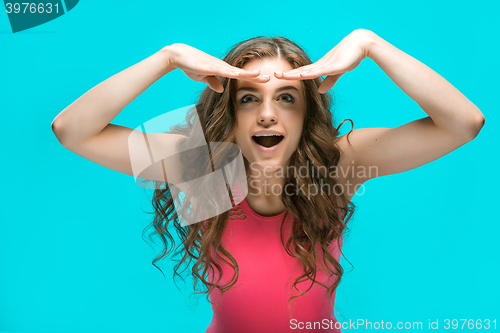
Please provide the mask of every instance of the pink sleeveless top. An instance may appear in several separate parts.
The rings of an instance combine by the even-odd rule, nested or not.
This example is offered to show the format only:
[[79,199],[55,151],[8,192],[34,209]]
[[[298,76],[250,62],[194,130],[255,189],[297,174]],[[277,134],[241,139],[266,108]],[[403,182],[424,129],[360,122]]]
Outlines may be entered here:
[[[327,299],[326,288],[316,284],[305,294],[290,301],[292,318],[288,308],[291,287],[296,278],[302,274],[303,270],[299,260],[287,254],[280,240],[280,228],[285,212],[275,216],[267,217],[262,216],[253,211],[245,199],[240,202],[242,195],[238,199],[238,189],[232,188],[235,201],[240,203],[231,209],[228,224],[222,239],[222,244],[233,255],[239,266],[239,276],[236,284],[222,295],[216,287],[210,295],[213,312],[212,321],[205,333],[237,333],[331,332],[342,332],[335,328],[336,321],[334,310]],[[223,275],[219,285],[224,285],[231,279],[234,270],[219,259],[218,263],[222,267]],[[336,260],[340,261],[342,237],[330,244],[330,252]],[[328,276],[318,269],[316,280],[328,286],[338,278],[334,275],[328,282]],[[291,233],[292,216],[288,214],[283,228],[285,244]],[[309,288],[311,280],[297,284],[301,293]],[[213,274],[218,277],[218,270],[214,268],[214,272],[209,272],[208,281],[216,283]],[[316,243],[317,253],[322,253],[321,247]],[[318,267],[322,267],[322,263],[318,259]],[[293,296],[300,294],[294,289]],[[332,296],[332,304],[335,297],[335,291]],[[214,253],[211,247],[213,259]]]

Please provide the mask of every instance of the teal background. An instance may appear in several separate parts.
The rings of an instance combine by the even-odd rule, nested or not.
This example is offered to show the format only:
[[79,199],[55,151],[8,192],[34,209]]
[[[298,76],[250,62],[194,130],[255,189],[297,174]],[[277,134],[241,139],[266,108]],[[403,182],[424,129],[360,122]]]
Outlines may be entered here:
[[[487,122],[476,139],[430,164],[399,174],[378,178],[365,183],[365,194],[353,197],[358,209],[351,225],[352,231],[343,249],[354,269],[342,258],[346,273],[337,292],[338,321],[363,319],[377,322],[420,321],[426,329],[428,321],[438,321],[443,332],[443,319],[500,319],[499,255],[498,180],[498,45],[497,4],[490,1],[423,1],[406,3],[398,1],[330,1],[308,5],[297,1],[269,4],[262,2],[138,2],[110,1],[81,1],[72,11],[55,20],[29,30],[12,34],[5,11],[0,11],[0,96],[2,161],[0,169],[2,175],[0,222],[0,331],[31,332],[204,332],[213,317],[210,305],[201,297],[196,307],[189,298],[191,278],[178,282],[181,292],[173,285],[170,260],[161,265],[167,279],[150,263],[161,248],[151,248],[140,236],[152,217],[142,211],[151,210],[150,191],[135,186],[134,178],[91,163],[61,146],[50,129],[55,116],[93,86],[153,54],[164,46],[180,41],[220,58],[237,42],[259,35],[287,37],[301,45],[315,62],[355,28],[368,29],[438,72],[482,110]],[[373,60],[367,58],[354,70],[342,76],[333,89],[338,101],[335,111],[336,119],[353,118],[355,128],[396,127],[427,114],[388,78]],[[195,103],[205,84],[192,81],[177,69],[155,83],[121,112],[112,123],[134,128],[157,115]],[[346,123],[341,132],[350,130]]]

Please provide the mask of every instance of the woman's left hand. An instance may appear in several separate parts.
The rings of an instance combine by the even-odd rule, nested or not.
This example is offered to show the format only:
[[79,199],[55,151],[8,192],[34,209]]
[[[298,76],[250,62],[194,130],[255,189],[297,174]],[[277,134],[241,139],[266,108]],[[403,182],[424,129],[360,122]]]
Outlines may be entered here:
[[328,53],[315,63],[297,68],[283,73],[275,71],[275,77],[279,79],[291,80],[306,79],[313,79],[320,76],[327,75],[317,90],[321,93],[325,93],[333,87],[341,75],[356,68],[362,60],[368,56],[367,48],[370,40],[375,34],[367,29],[356,29],[344,38],[331,50]]

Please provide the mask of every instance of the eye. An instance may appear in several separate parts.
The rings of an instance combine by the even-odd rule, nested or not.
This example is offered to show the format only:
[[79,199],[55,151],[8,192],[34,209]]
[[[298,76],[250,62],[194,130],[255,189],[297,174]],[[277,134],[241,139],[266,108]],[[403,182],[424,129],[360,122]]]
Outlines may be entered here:
[[245,97],[254,97],[251,95],[247,95],[243,96],[240,100],[240,104],[247,104],[247,102],[243,101],[247,98]]
[[295,99],[292,95],[288,94],[284,94],[279,97],[281,98],[282,96],[286,96],[290,97],[290,101],[288,102],[293,103],[294,103]]
[[[292,95],[288,94],[284,94],[280,96],[280,98],[284,96],[288,96],[289,98],[287,102],[289,103],[293,103],[295,102],[295,98]],[[254,96],[250,95],[244,95],[240,100],[240,104],[246,104],[249,102],[245,102],[246,97],[250,97],[254,98]]]

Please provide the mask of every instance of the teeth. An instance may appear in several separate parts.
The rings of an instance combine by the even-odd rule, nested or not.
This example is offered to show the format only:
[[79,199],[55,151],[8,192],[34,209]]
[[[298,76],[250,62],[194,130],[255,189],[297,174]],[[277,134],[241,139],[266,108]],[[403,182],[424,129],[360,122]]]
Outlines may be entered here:
[[261,134],[257,135],[253,135],[257,137],[270,136],[281,136],[283,135],[273,134]]

